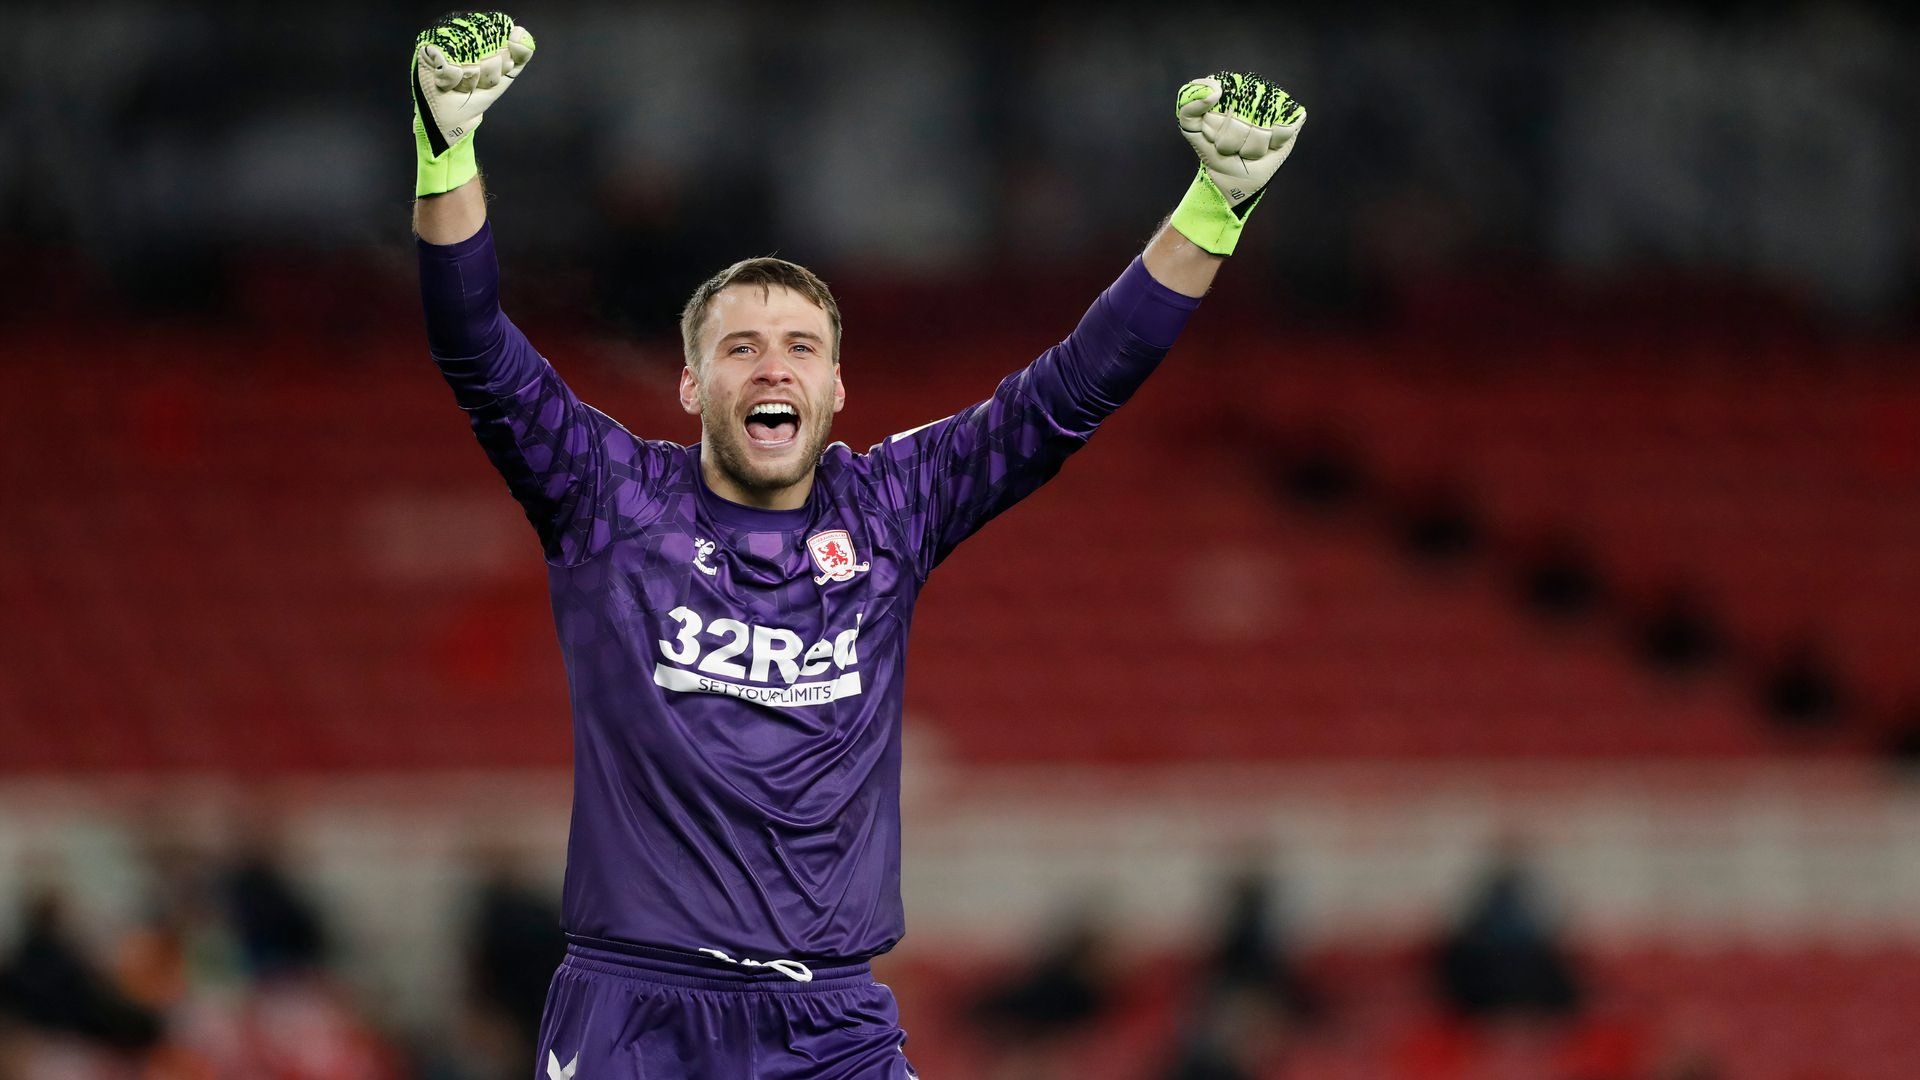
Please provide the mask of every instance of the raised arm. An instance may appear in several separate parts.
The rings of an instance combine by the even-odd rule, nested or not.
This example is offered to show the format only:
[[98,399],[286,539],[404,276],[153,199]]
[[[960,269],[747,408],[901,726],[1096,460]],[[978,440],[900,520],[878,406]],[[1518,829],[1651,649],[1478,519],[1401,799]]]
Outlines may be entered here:
[[506,90],[532,57],[533,37],[502,13],[474,13],[445,17],[421,35],[415,46],[413,89],[418,164],[414,223],[429,351],[491,461],[533,524],[549,561],[571,564],[588,558],[635,519],[650,512],[666,452],[636,440],[606,416],[582,403],[501,309],[498,265],[473,148],[474,133],[486,108]]
[[527,383],[543,363],[500,310],[498,277],[474,147],[475,134],[488,108],[503,95],[531,60],[535,46],[533,36],[502,12],[477,12],[445,16],[417,36],[412,58],[411,87],[417,166],[413,225],[419,240],[421,287],[430,349],[463,406],[473,407]]
[[1248,214],[1289,152],[1306,112],[1274,84],[1255,76],[1223,73],[1183,86],[1177,100],[1177,117],[1201,164],[1188,193],[1137,260],[1093,304],[1067,338],[1003,381],[989,398],[951,417],[888,439],[869,455],[913,539],[923,576],[978,527],[1043,484],[1146,379],[1169,350],[1237,240]]

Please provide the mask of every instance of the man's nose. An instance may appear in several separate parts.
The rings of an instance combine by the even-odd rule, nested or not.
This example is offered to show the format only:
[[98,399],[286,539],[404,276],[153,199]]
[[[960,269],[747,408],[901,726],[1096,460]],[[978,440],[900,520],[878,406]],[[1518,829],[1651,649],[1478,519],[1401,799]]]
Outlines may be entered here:
[[763,358],[753,374],[755,383],[778,384],[789,383],[795,381],[795,376],[785,357],[778,354],[773,354]]

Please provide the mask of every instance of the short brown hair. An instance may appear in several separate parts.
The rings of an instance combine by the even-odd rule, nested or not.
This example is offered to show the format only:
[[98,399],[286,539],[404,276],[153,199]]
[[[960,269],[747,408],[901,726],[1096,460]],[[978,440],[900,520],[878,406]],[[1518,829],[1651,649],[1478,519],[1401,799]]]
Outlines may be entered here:
[[841,339],[841,316],[838,306],[825,282],[810,270],[793,262],[769,256],[742,260],[717,273],[694,291],[681,316],[683,346],[688,366],[698,372],[700,365],[700,337],[705,328],[713,300],[719,292],[732,285],[761,286],[765,291],[777,286],[789,288],[803,296],[828,315],[831,331],[831,352],[834,362],[838,364]]

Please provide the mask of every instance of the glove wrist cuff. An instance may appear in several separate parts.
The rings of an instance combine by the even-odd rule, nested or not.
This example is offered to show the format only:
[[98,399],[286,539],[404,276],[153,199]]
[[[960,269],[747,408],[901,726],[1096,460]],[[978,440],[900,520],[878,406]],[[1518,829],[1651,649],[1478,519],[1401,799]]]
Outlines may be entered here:
[[424,138],[418,140],[418,164],[416,178],[416,198],[440,194],[456,189],[474,178],[478,172],[474,148],[473,132],[469,132],[467,136],[448,148],[446,152],[436,157],[431,155]]
[[1234,251],[1245,220],[1264,193],[1258,193],[1236,210],[1209,177],[1203,166],[1197,171],[1194,181],[1170,218],[1171,226],[1196,245],[1216,255],[1227,256]]

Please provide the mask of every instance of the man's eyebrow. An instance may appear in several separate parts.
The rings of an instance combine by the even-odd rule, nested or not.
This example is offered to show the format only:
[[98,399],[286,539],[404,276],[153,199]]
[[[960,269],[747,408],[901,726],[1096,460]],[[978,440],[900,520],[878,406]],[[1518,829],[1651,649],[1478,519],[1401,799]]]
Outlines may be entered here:
[[[759,330],[743,329],[724,334],[715,344],[722,344],[736,339],[749,340],[757,343],[766,341],[765,337]],[[825,338],[814,332],[806,330],[789,330],[782,335],[785,340],[805,340],[824,345]]]

